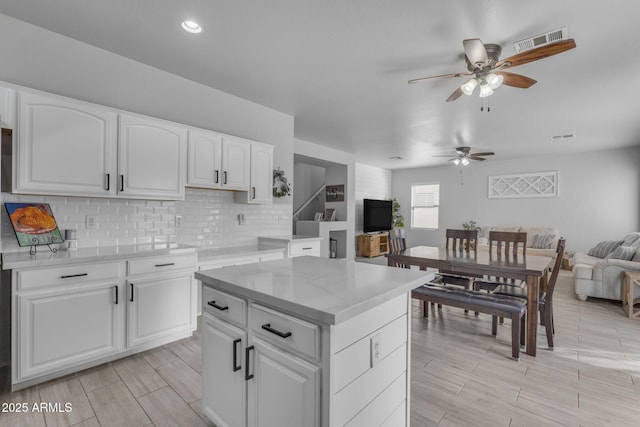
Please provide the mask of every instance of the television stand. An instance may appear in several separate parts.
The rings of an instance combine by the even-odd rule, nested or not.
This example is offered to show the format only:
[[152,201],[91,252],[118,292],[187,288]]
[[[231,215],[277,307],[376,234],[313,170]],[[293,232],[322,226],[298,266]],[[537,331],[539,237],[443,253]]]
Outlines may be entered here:
[[383,255],[389,253],[389,236],[388,232],[382,232],[375,234],[360,234],[358,240],[358,256],[371,258],[372,257]]

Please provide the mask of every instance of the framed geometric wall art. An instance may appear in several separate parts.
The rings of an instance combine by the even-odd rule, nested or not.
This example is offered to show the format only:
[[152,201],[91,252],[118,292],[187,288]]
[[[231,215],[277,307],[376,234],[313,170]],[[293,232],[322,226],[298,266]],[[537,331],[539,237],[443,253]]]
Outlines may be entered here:
[[488,198],[530,198],[553,197],[558,197],[558,171],[549,171],[547,172],[540,172],[489,176],[488,185]]

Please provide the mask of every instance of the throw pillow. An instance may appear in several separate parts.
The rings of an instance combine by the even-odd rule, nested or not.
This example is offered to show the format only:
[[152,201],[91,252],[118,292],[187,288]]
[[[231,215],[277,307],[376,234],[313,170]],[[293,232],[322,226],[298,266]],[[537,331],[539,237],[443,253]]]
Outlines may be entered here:
[[547,249],[551,248],[551,244],[553,240],[555,237],[555,235],[549,235],[537,234],[534,238],[533,245],[532,243],[532,248],[537,249]]
[[640,240],[640,233],[636,232],[633,232],[623,238],[623,241],[622,246],[632,246],[635,242],[637,246],[637,241]]
[[636,248],[629,246],[619,246],[605,258],[609,259],[613,259],[628,260],[626,261],[632,260],[636,252]]
[[600,258],[604,258],[612,252],[619,246],[624,242],[621,240],[619,241],[604,241],[600,242],[593,248],[588,251],[588,255]]
[[640,250],[637,250],[636,248],[636,252],[634,256],[631,261],[638,262],[640,262]]

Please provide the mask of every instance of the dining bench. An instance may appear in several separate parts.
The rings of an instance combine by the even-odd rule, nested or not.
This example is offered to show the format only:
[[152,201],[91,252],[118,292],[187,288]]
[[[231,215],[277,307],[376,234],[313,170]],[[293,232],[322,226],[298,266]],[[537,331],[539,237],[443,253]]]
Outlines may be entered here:
[[458,288],[454,288],[436,284],[427,284],[412,290],[412,297],[423,301],[446,305],[492,315],[492,335],[497,335],[497,316],[511,319],[512,351],[512,358],[519,360],[521,338],[524,345],[525,315],[527,308],[527,303],[525,299],[504,295],[486,293]]

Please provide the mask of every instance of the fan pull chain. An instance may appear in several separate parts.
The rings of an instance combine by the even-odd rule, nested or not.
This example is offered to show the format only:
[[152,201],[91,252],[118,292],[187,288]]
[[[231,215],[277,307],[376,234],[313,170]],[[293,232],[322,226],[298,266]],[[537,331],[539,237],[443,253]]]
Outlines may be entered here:
[[465,185],[463,183],[463,171],[464,170],[460,169],[460,184],[461,186]]

